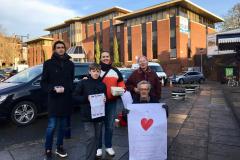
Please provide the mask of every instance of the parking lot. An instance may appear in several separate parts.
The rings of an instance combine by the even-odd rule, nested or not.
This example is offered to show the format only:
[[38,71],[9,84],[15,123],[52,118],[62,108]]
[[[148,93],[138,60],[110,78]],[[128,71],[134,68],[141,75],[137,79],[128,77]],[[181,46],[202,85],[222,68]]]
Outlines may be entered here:
[[[168,119],[168,159],[176,160],[181,159],[186,160],[191,159],[214,160],[229,159],[238,160],[240,153],[240,130],[231,108],[225,98],[224,91],[225,89],[221,85],[214,82],[208,82],[202,85],[199,92],[187,95],[185,101],[171,99],[171,92],[172,88],[166,87],[163,88],[162,97],[162,102],[168,103],[170,115]],[[33,124],[25,127],[18,127],[9,122],[1,122],[0,139],[0,156],[5,158],[4,160],[37,160],[43,159],[44,153],[43,145],[44,141],[44,134],[47,123],[47,116],[42,116],[37,118]],[[71,140],[66,140],[66,147],[69,153],[69,160],[79,160],[84,159],[85,144],[84,143],[84,136],[82,133],[82,127],[77,110],[73,115],[72,120],[72,128],[73,136]],[[119,128],[115,128],[113,143],[116,150],[116,155],[113,159],[128,160],[128,144],[127,127],[121,127]],[[118,111],[121,111],[121,102],[118,105]],[[104,157],[107,159],[112,159],[109,157]]]

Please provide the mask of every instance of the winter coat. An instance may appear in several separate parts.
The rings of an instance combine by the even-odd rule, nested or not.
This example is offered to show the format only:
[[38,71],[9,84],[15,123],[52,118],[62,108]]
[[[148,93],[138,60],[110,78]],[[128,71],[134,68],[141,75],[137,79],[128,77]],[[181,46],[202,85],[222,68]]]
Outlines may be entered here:
[[[125,83],[124,83],[122,75],[120,71],[116,68],[112,67],[112,65],[111,64],[107,65],[107,64],[100,63],[102,69],[101,71],[101,75],[99,76],[103,77],[102,82],[106,85],[107,91],[107,101],[112,101],[117,99],[118,98],[117,96],[113,96],[111,92],[111,87],[121,87],[125,89]],[[104,77],[104,75],[107,71],[107,73]]]
[[156,72],[155,72],[148,67],[146,71],[144,71],[140,68],[134,71],[127,80],[126,82],[126,86],[127,90],[131,92],[132,96],[135,97],[139,96],[139,94],[137,94],[134,92],[134,88],[137,88],[137,84],[141,81],[145,80],[149,82],[151,84],[150,97],[154,97],[156,99],[160,99],[161,97],[161,84],[157,75]]
[[[48,112],[50,117],[53,116],[67,116],[71,115],[72,109],[72,93],[73,89],[74,69],[74,65],[72,61],[70,61],[70,56],[69,56],[65,53],[63,57],[60,57],[57,53],[53,53],[52,58],[44,62],[43,67],[43,71],[42,76],[41,83],[40,83],[43,90],[44,91],[48,94]],[[63,86],[64,88],[64,93],[56,93],[54,89],[55,86]]]
[[85,122],[98,122],[102,121],[104,117],[101,117],[93,119],[91,117],[91,108],[90,103],[88,99],[89,94],[90,95],[103,93],[106,94],[106,85],[103,83],[102,83],[100,78],[96,80],[91,77],[89,77],[89,78],[85,80],[81,80],[77,85],[73,94],[73,98],[76,104],[79,103],[80,103],[80,119]]

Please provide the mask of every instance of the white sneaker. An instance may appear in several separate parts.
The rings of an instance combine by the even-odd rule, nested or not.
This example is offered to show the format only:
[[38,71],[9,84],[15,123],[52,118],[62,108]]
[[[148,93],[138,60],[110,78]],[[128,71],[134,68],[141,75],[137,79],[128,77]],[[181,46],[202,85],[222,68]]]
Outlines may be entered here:
[[97,155],[97,157],[101,157],[102,155],[102,149],[97,149],[96,157]]
[[114,152],[113,148],[106,148],[106,151],[108,155],[113,156],[115,155],[115,150]]

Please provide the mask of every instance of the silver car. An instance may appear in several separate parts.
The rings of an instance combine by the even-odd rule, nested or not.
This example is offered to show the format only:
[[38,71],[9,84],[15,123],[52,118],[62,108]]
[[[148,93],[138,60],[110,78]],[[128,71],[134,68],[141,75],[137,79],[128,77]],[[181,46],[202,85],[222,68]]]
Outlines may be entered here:
[[205,77],[204,76],[201,72],[195,71],[186,71],[184,72],[183,72],[177,75],[170,76],[169,79],[174,83],[178,83],[182,84],[187,83],[203,83],[205,81]]

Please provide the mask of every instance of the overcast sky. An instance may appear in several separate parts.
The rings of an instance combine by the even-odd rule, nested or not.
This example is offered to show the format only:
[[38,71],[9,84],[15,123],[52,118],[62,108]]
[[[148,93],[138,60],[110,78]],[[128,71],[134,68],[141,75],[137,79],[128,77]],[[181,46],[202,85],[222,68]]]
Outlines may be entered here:
[[[50,26],[61,23],[65,20],[71,18],[78,16],[82,16],[115,6],[119,6],[131,10],[135,10],[140,9],[161,3],[167,0],[0,0],[0,22],[1,28],[4,28],[6,32],[10,35],[14,34],[21,35],[25,35],[30,34],[30,39],[42,35],[49,34],[43,30]],[[233,7],[239,0],[192,0],[192,2],[204,8],[221,17],[226,14],[229,9]]]

